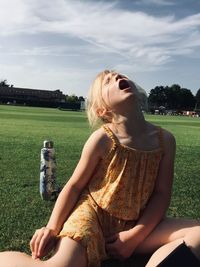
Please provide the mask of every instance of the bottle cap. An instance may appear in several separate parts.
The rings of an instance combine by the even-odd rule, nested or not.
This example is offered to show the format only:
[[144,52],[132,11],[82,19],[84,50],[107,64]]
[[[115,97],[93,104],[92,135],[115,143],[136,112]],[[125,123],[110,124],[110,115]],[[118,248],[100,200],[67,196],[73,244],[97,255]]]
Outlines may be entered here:
[[53,148],[53,141],[49,140],[45,140],[43,143],[43,147],[46,148]]

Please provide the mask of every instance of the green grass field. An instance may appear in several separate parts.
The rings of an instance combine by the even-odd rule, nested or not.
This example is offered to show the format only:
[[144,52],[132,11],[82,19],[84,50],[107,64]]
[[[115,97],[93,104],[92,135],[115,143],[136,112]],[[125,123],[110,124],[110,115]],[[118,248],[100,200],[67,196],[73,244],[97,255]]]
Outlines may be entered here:
[[[51,109],[24,107],[7,106],[0,105],[0,251],[5,250],[21,250],[29,252],[28,243],[34,231],[42,226],[46,224],[54,203],[42,201],[39,194],[39,178],[40,150],[44,139],[52,139],[55,144],[57,163],[57,178],[59,185],[63,186],[70,176],[79,158],[84,143],[92,131],[89,128],[85,114],[82,112],[61,111],[57,109]],[[177,142],[177,153],[175,167],[175,175],[173,193],[171,205],[168,212],[170,216],[175,216],[200,218],[200,118],[194,118],[166,116],[156,116],[146,115],[146,119],[169,130],[175,135]]]

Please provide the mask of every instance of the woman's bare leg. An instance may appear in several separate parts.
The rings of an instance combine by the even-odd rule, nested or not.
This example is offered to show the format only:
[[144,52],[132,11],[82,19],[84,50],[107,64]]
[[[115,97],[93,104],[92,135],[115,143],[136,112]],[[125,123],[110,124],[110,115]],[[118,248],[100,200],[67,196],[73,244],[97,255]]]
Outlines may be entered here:
[[155,229],[137,249],[136,252],[141,253],[154,253],[146,266],[148,267],[152,267],[157,265],[168,255],[179,245],[184,242],[189,246],[192,252],[200,259],[200,222],[196,220],[178,219],[168,218],[164,218],[161,222]]
[[38,260],[34,260],[28,255],[24,253],[11,251],[5,252],[0,252],[0,267],[42,267],[44,266],[42,261]]
[[74,266],[86,267],[87,265],[87,258],[86,249],[79,244],[78,242],[66,237],[60,239],[57,250],[54,256],[53,257],[46,261],[46,263],[45,267],[76,267]]
[[72,267],[76,266],[85,267],[87,266],[87,258],[85,249],[77,242],[67,237],[65,237],[60,240],[57,251],[53,257],[46,261],[36,260],[34,260],[29,256],[23,253],[17,252],[1,252],[0,255],[0,267]]

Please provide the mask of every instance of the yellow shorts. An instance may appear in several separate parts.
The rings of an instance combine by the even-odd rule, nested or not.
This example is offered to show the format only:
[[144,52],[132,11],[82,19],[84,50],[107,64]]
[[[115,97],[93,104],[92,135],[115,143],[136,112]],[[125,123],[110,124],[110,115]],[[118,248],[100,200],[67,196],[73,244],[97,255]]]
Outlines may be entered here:
[[127,221],[119,219],[111,215],[107,212],[100,208],[95,202],[91,196],[88,191],[84,191],[71,214],[65,223],[59,235],[59,237],[67,236],[79,242],[82,246],[86,248],[88,260],[88,267],[100,267],[102,261],[109,258],[106,252],[105,247],[105,241],[104,237],[109,236],[121,231],[127,230],[131,228],[135,225],[135,221]]

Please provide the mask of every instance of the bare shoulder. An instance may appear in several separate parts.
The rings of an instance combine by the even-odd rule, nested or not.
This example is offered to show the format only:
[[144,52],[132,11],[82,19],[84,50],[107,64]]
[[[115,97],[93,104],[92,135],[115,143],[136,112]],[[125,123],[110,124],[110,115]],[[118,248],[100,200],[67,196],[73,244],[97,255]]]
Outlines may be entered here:
[[170,144],[174,146],[176,146],[176,140],[174,136],[171,132],[167,130],[162,128],[163,133],[163,137],[164,143],[169,145]]
[[94,150],[96,154],[100,157],[104,157],[105,153],[107,153],[110,149],[112,144],[110,139],[105,132],[105,131],[102,127],[98,129],[91,134],[86,143],[84,149],[89,149],[93,150],[94,153]]
[[163,136],[163,143],[165,154],[173,154],[171,153],[175,154],[176,148],[176,140],[174,136],[171,132],[167,130],[162,128]]
[[176,141],[174,135],[169,131],[161,127],[158,127],[158,126],[151,123],[148,123],[149,127],[149,133],[152,138],[153,135],[155,139],[155,136],[157,140],[158,132],[159,131],[161,130],[161,137],[163,144],[164,149],[167,150],[172,149],[170,150],[175,150],[176,146]]

